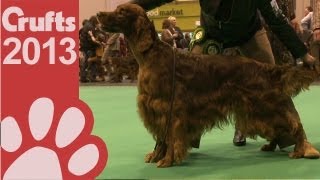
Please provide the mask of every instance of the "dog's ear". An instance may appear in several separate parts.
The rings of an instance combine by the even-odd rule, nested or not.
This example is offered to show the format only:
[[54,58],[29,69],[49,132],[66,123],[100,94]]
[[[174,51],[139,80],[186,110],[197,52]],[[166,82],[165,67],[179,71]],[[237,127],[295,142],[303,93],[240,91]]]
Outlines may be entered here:
[[152,20],[150,24],[151,27],[150,28],[152,32],[152,35],[154,40],[158,38],[158,34],[155,28],[154,21]]
[[144,52],[149,49],[152,45],[155,39],[154,35],[155,33],[155,29],[153,23],[150,22],[149,19],[146,19],[147,17],[140,16],[137,21],[138,21],[137,25],[137,29],[138,37],[137,41],[139,41],[137,44],[137,48],[140,52]]

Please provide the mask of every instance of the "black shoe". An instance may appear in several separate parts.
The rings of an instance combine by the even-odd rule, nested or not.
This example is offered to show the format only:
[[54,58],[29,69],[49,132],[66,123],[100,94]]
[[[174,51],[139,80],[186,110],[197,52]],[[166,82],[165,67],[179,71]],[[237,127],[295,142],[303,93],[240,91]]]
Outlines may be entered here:
[[236,146],[245,146],[246,144],[246,137],[238,130],[236,130],[234,136],[233,140],[233,144]]

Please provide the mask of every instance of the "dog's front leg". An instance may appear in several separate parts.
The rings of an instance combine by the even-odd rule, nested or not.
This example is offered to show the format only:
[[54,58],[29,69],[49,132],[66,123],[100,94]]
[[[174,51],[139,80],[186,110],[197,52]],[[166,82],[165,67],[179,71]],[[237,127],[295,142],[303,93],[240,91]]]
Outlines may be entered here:
[[166,138],[165,143],[161,143],[159,142],[154,151],[146,155],[145,160],[145,162],[149,163],[153,162],[157,162],[157,167],[169,167],[173,165],[173,163],[175,163],[180,164],[185,158],[187,154],[188,148],[190,145],[189,134],[188,132],[183,125],[181,120],[178,118],[174,118],[168,127],[168,131],[165,140]]
[[157,143],[155,150],[152,152],[147,154],[145,158],[145,162],[148,163],[157,163],[157,167],[163,168],[172,166],[173,162],[173,146],[171,142],[171,145],[168,145],[164,143],[159,143],[161,142]]
[[261,147],[261,151],[270,151],[268,152],[272,151],[276,151],[275,150],[277,146],[277,141],[278,140],[275,139],[271,140],[269,144],[266,144]]
[[170,122],[166,136],[166,140],[165,147],[161,147],[164,148],[165,148],[165,156],[158,161],[157,163],[157,167],[161,168],[168,167],[172,166],[174,161],[174,139],[174,134],[176,130],[172,124],[171,122]]
[[148,163],[156,163],[165,156],[166,152],[166,144],[159,141],[155,143],[157,144],[156,145],[153,151],[154,152],[148,153],[145,157],[145,162]]
[[167,146],[166,149],[166,153],[163,159],[159,160],[157,164],[158,167],[168,167],[173,165],[173,163],[180,164],[185,158],[187,154],[188,148],[189,146],[190,148],[190,134],[182,123],[183,122],[182,120],[178,118],[174,118],[173,120],[172,118],[172,123],[169,127],[169,130],[166,138],[166,142]]
[[172,166],[173,164],[173,147],[172,143],[169,142],[167,147],[166,149],[166,153],[164,157],[165,158],[163,158],[157,162],[157,167],[161,168],[168,167]]

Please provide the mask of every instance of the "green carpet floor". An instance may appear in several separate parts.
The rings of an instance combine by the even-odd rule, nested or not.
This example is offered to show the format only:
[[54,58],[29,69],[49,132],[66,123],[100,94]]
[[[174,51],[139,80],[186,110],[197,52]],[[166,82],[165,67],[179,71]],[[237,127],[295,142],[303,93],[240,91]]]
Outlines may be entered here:
[[[154,146],[154,141],[144,127],[137,114],[136,97],[137,91],[135,86],[126,86],[122,87],[110,86],[80,86],[80,98],[90,106],[93,112],[95,119],[93,134],[100,136],[107,144],[109,155],[107,166],[103,172],[99,177],[101,179],[245,179],[320,179],[320,159],[316,160],[300,159],[289,159],[288,155],[288,151],[292,151],[292,148],[285,149],[287,152],[282,152],[278,150],[275,152],[262,152],[258,149],[266,142],[262,139],[254,140],[248,140],[247,146],[243,147],[236,147],[232,145],[232,141],[234,129],[231,125],[223,130],[215,129],[205,135],[202,140],[200,149],[192,150],[188,158],[181,165],[163,169],[156,168],[155,164],[145,164],[143,160],[146,153],[151,151]],[[300,114],[305,130],[310,141],[315,145],[317,149],[320,149],[320,86],[312,86],[310,90],[302,93],[294,99],[295,104],[297,109]]]

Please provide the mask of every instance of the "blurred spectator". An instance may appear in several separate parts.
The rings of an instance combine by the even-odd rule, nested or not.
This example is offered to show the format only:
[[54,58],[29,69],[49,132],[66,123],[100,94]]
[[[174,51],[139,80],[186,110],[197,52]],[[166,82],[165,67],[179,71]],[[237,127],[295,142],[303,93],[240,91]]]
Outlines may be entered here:
[[300,25],[297,19],[295,14],[292,14],[290,17],[290,24],[298,35],[300,38],[302,33],[300,26]]
[[305,8],[305,12],[304,17],[301,21],[301,25],[303,30],[311,30],[313,15],[313,8],[309,6]]
[[314,0],[313,3],[314,10],[313,17],[313,42],[311,46],[311,53],[317,60],[318,65],[319,63],[320,43],[320,0]]
[[123,34],[120,34],[119,38],[120,46],[120,56],[123,57],[127,56],[128,52],[127,45],[127,43]]
[[117,82],[122,81],[117,78],[116,76],[116,72],[115,74],[114,69],[113,59],[118,58],[121,56],[120,47],[120,33],[109,33],[109,39],[108,39],[106,44],[106,48],[103,55],[102,60],[103,64],[107,65],[107,69],[109,78],[109,82]]
[[161,40],[168,43],[169,44],[174,47],[178,47],[177,46],[175,38],[179,37],[178,36],[178,34],[176,32],[174,33],[173,34],[171,30],[169,30],[173,28],[173,26],[170,20],[166,19],[164,21],[163,19],[162,27]]
[[93,42],[97,44],[97,47],[95,51],[95,56],[91,57],[88,58],[88,65],[89,79],[92,82],[103,81],[105,80],[104,75],[104,69],[102,65],[102,61],[101,59],[103,55],[105,47],[106,47],[106,36],[104,32],[99,30],[96,30],[94,35],[92,31],[89,31],[90,36],[91,36]]
[[188,49],[189,47],[190,42],[191,40],[190,33],[185,33],[184,37],[185,38],[181,39],[180,44],[182,45],[183,49]]
[[98,46],[92,39],[90,34],[89,33],[90,31],[95,33],[96,27],[98,24],[97,20],[95,16],[91,16],[89,20],[84,20],[82,23],[83,27],[79,30],[80,50],[83,54],[83,62],[80,68],[80,81],[83,82],[88,82],[87,76],[88,60],[89,57],[94,57],[95,55],[95,51]]
[[107,57],[119,57],[120,55],[120,41],[119,36],[120,38],[120,33],[109,33],[109,39],[107,41],[106,45],[106,49],[104,53],[104,56],[106,57],[105,61],[106,59],[107,61]]
[[171,26],[170,30],[172,34],[176,34],[179,36],[175,37],[175,39],[177,48],[183,48],[181,49],[186,48],[182,46],[180,42],[182,38],[183,39],[184,38],[183,34],[181,30],[177,25],[176,27],[177,22],[176,18],[172,16],[170,16],[169,18],[168,16],[168,21],[169,19],[172,25],[172,28]]
[[313,12],[313,8],[309,6],[305,8],[305,15],[303,19],[301,20],[302,34],[302,40],[306,45],[310,39],[312,35],[312,26]]

